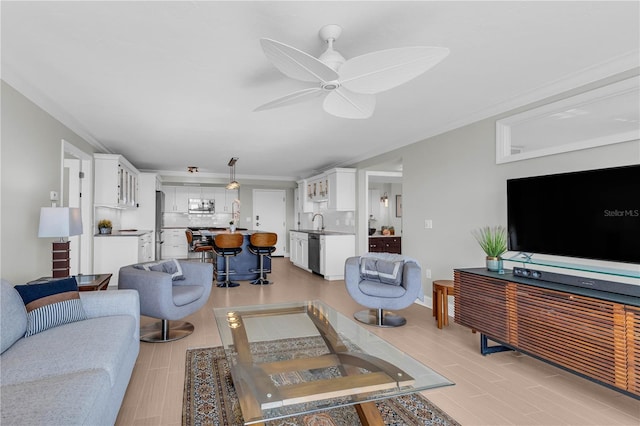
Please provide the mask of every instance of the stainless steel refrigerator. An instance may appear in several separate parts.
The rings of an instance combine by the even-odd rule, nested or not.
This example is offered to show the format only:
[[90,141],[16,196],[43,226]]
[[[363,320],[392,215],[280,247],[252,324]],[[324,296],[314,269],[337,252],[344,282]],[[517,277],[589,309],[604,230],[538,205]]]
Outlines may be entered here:
[[165,196],[164,192],[160,191],[156,191],[155,226],[155,240],[156,242],[155,259],[158,260],[162,259],[162,246],[164,242],[163,237],[162,222],[164,205],[165,201]]

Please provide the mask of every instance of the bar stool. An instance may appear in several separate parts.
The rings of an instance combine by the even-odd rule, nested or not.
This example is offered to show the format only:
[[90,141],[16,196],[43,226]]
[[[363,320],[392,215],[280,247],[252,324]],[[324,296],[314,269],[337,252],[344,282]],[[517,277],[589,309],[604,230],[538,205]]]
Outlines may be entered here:
[[193,232],[188,229],[185,232],[189,250],[190,252],[201,253],[201,262],[206,262],[206,253],[211,253],[211,257],[213,260],[213,247],[207,243],[197,242],[199,241],[194,242],[193,236]]
[[[242,252],[243,235],[239,233],[226,233],[222,234],[219,234],[214,237],[213,244],[213,251],[219,256],[224,257],[225,261],[225,281],[216,283],[218,287],[236,287],[240,285],[239,283],[230,280],[230,257],[235,256]],[[219,276],[220,272],[218,271],[216,275]]]
[[433,316],[435,316],[437,321],[437,328],[442,329],[443,325],[448,325],[448,295],[454,296],[454,281],[450,280],[433,280],[432,305]]
[[269,270],[264,270],[264,258],[265,256],[269,257],[276,250],[277,234],[267,232],[253,233],[250,238],[250,244],[248,247],[249,251],[254,254],[259,255],[260,259],[260,265],[259,269],[251,269],[250,272],[259,272],[259,277],[249,283],[256,285],[265,285],[273,283],[266,279],[266,273],[272,272]]

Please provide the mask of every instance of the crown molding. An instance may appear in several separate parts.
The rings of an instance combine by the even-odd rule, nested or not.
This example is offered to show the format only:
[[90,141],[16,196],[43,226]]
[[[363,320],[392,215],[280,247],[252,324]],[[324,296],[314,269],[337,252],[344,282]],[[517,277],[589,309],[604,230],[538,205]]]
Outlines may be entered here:
[[84,127],[76,118],[71,115],[44,93],[41,89],[37,88],[26,81],[17,73],[13,69],[10,65],[3,63],[1,79],[12,87],[32,102],[68,128],[91,145],[100,151],[106,153],[111,153],[113,152],[101,143],[88,131]]
[[[491,117],[494,117],[539,101],[568,92],[586,85],[601,81],[619,74],[636,70],[640,75],[640,50],[630,51],[606,61],[593,65],[537,87],[520,93],[511,98],[478,111],[461,119],[452,121],[430,129],[425,133],[418,136],[411,142],[402,146],[407,146]],[[355,164],[389,152],[387,151],[379,150],[375,152],[370,152],[341,164]],[[620,77],[621,80],[631,76]]]

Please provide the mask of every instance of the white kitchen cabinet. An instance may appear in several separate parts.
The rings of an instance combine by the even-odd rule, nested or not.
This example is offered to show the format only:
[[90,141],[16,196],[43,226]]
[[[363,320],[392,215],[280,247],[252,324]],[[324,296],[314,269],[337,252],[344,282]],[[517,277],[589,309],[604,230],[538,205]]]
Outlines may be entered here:
[[136,208],[138,201],[138,170],[121,155],[107,154],[100,154],[96,153],[94,156],[94,180],[95,184],[94,193],[94,205],[102,207],[125,208]]
[[120,236],[94,236],[94,266],[93,270],[95,274],[106,273],[111,273],[112,275],[110,282],[110,287],[117,287],[119,271],[121,267],[146,261],[152,260],[151,255],[151,232],[142,235]]
[[355,169],[337,168],[328,172],[328,194],[327,196],[328,200],[327,207],[329,210],[342,211],[355,211],[356,198]]
[[307,191],[308,199],[314,202],[323,202],[328,200],[329,196],[329,180],[327,174],[322,174],[308,179],[307,186]]
[[320,235],[320,272],[324,277],[325,280],[340,280],[344,279],[344,267],[346,259],[355,255],[355,235]]
[[308,234],[302,232],[290,231],[290,260],[294,265],[304,269],[308,270]]
[[172,212],[179,213],[184,213],[188,212],[188,200],[190,196],[190,187],[180,186],[163,186],[163,191],[165,195],[164,212],[170,213]]
[[308,187],[308,182],[306,179],[297,182],[298,186],[297,197],[299,211],[305,213],[314,213],[313,206],[313,202],[309,196]]
[[163,228],[163,234],[162,259],[170,259],[174,258],[185,259],[188,257],[188,244],[186,238],[186,228]]
[[[306,200],[314,203],[327,202],[327,210],[338,211],[355,211],[355,201],[356,195],[355,174],[356,170],[349,168],[337,168],[326,171],[322,174],[306,179]],[[312,206],[309,212],[314,211]]]
[[201,187],[201,198],[205,200],[215,200],[216,187]]
[[215,199],[215,213],[232,213],[232,205],[234,200],[238,198],[238,190],[230,190],[223,187],[216,187],[214,191]]
[[214,194],[215,198],[214,197],[215,203],[215,213],[223,213],[227,212],[226,209],[226,192],[227,190],[223,187],[215,188]]
[[138,247],[139,245],[138,260],[140,262],[146,262],[154,260],[153,254],[152,237],[151,233],[143,235],[138,238]]

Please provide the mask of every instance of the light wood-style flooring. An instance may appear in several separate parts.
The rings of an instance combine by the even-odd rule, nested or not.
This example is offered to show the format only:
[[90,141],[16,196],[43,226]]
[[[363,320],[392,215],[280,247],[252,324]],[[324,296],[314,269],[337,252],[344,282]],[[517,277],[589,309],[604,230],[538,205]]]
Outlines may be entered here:
[[[401,312],[409,322],[401,328],[370,328],[378,335],[454,382],[454,386],[426,391],[424,395],[463,425],[640,425],[640,401],[537,360],[514,352],[506,352],[483,356],[479,352],[479,336],[450,320],[449,326],[438,330],[430,308],[416,304]],[[220,342],[212,311],[214,307],[233,306],[319,299],[348,316],[363,308],[355,303],[346,292],[343,281],[327,281],[291,265],[288,258],[274,258],[271,278],[276,284],[259,287],[242,280],[240,287],[228,289],[213,287],[207,306],[186,319],[195,325],[195,333],[177,342],[159,344],[141,343],[140,354],[117,420],[117,425],[180,425],[185,368],[185,352],[187,348],[217,346]],[[153,319],[143,317],[141,321],[144,325]]]

